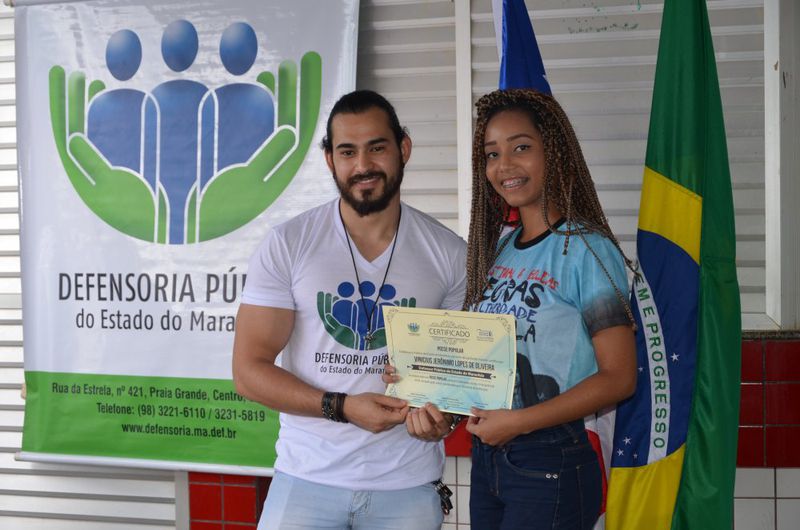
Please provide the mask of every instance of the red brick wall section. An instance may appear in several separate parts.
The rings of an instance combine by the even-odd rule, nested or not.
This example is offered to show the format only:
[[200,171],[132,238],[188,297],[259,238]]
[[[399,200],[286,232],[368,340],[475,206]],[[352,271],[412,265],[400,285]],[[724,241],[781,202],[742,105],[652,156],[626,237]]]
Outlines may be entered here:
[[[755,339],[742,341],[742,373],[739,439],[737,467],[800,467],[800,340]],[[269,485],[269,479],[204,473],[189,473],[191,530],[236,530],[255,529]],[[446,441],[446,451],[449,456],[468,456],[470,445],[469,436],[461,425]]]
[[744,340],[742,348],[742,383],[740,417],[738,467],[800,467],[800,369],[800,340]]
[[765,341],[764,346],[765,359],[764,366],[764,409],[765,419],[764,423],[765,433],[764,443],[766,467],[800,467],[800,341]]
[[255,530],[269,483],[269,478],[191,472],[189,476],[190,518],[190,530]]
[[763,467],[765,463],[764,440],[765,435],[764,422],[764,352],[765,346],[763,340],[744,340],[742,346],[742,358],[740,420],[737,465],[741,467]]

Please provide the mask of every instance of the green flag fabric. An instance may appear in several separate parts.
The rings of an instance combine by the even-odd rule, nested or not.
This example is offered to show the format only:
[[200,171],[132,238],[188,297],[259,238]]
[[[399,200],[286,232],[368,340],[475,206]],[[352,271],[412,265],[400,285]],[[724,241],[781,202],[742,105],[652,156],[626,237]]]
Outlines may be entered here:
[[638,326],[637,347],[639,378],[635,395],[618,407],[606,521],[608,530],[731,528],[738,425],[741,337],[741,312],[735,261],[734,210],[720,91],[705,0],[665,0],[651,113],[637,239],[637,250],[642,276],[634,285],[632,299]]

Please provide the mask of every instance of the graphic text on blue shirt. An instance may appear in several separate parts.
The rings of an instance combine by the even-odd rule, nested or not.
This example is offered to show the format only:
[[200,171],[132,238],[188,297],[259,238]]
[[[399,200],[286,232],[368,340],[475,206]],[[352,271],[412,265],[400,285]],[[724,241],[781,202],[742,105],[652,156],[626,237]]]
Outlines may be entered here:
[[523,268],[519,270],[499,265],[495,265],[490,271],[486,289],[478,311],[489,313],[511,314],[516,317],[518,326],[517,340],[535,342],[536,338],[536,316],[542,303],[542,297],[546,289],[558,289],[559,282],[546,271],[535,269],[530,270]]

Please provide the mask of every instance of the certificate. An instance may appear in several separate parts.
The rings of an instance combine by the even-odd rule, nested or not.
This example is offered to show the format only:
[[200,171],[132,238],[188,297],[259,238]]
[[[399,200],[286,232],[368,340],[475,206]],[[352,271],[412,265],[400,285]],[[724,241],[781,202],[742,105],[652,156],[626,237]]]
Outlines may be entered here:
[[389,361],[396,369],[401,381],[387,386],[386,395],[407,400],[412,407],[419,407],[428,402],[435,404],[441,411],[471,416],[470,407],[474,406],[483,409],[511,409],[516,369],[516,325],[514,316],[485,313],[384,306],[383,311],[387,340]]

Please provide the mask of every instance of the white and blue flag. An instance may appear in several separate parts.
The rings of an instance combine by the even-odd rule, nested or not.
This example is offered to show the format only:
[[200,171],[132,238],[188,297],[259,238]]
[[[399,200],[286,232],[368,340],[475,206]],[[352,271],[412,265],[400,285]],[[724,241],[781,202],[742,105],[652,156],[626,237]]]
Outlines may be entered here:
[[544,93],[551,94],[552,92],[546,76],[542,59],[527,8],[524,0],[493,0],[493,7],[496,37],[500,62],[499,88],[532,88]]

